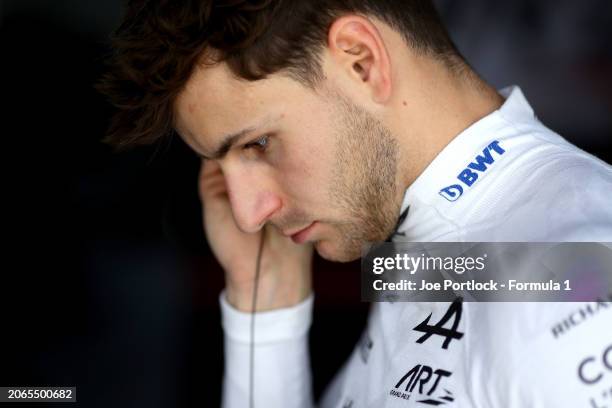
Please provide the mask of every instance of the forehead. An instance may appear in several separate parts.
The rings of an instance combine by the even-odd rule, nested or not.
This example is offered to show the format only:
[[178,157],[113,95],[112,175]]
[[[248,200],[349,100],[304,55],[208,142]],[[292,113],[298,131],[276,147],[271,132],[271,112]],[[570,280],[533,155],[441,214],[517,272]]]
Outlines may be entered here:
[[220,63],[213,66],[198,65],[174,103],[176,130],[189,142],[205,150],[210,149],[223,135],[235,132],[244,128],[259,125],[268,118],[281,116],[287,100],[298,98],[306,91],[297,82],[277,74],[260,81],[249,81],[238,79],[233,75],[225,63]]

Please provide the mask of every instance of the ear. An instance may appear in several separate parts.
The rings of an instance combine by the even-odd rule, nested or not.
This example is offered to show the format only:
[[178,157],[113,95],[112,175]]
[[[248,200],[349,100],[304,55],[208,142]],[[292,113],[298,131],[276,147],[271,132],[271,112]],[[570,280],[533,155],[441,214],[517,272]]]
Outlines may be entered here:
[[391,72],[390,59],[383,39],[379,31],[371,21],[361,16],[355,15],[342,16],[333,22],[328,33],[328,44],[331,57],[351,78],[367,89],[375,102],[382,103],[386,102],[391,94]]

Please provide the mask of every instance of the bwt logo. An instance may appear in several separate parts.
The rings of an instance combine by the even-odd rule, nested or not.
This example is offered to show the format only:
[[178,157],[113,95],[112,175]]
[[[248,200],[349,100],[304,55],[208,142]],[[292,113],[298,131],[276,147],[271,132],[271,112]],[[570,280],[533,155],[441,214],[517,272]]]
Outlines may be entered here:
[[[492,151],[496,153],[500,156],[504,154],[505,150],[499,145],[499,141],[493,141],[483,150],[481,155],[476,156],[474,160],[462,171],[461,171],[457,177],[466,187],[470,187],[479,179],[479,173],[483,173],[488,169],[488,165],[492,165],[495,161]],[[454,184],[440,190],[439,194],[449,201],[456,201],[463,193],[463,188],[461,184]]]

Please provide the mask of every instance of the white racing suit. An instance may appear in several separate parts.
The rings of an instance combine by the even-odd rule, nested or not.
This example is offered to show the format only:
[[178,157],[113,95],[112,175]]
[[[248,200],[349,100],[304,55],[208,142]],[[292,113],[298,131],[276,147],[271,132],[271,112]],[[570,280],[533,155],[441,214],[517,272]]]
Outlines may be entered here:
[[[317,405],[322,408],[400,407],[523,408],[612,408],[612,293],[597,303],[539,303],[413,302],[373,303],[362,338]],[[562,242],[585,241],[612,242],[612,167],[574,146],[539,122],[518,86],[499,91],[507,99],[501,108],[466,128],[445,147],[406,192],[400,212],[408,214],[400,223],[392,241],[431,242],[435,241],[462,242]],[[315,407],[312,396],[308,344],[313,295],[295,307],[256,314],[254,395],[256,408]],[[225,367],[222,405],[227,408],[248,408],[250,314],[234,310],[220,294],[225,343]],[[434,330],[436,323],[445,330]]]

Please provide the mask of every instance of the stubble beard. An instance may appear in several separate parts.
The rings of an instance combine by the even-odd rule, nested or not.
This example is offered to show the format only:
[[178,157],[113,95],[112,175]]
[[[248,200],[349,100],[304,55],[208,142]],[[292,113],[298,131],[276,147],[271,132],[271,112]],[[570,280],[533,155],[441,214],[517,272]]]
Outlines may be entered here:
[[366,111],[355,105],[341,94],[334,96],[335,118],[339,119],[335,124],[335,155],[337,162],[333,172],[333,182],[328,197],[340,213],[346,214],[346,219],[333,225],[338,233],[337,241],[328,243],[335,248],[324,251],[322,242],[317,248],[321,256],[327,259],[342,262],[348,262],[359,258],[364,247],[368,244],[386,239],[394,229],[401,204],[397,198],[398,144],[391,132],[383,123]]

